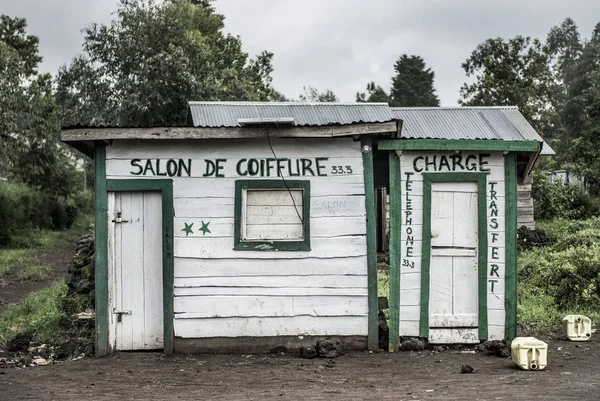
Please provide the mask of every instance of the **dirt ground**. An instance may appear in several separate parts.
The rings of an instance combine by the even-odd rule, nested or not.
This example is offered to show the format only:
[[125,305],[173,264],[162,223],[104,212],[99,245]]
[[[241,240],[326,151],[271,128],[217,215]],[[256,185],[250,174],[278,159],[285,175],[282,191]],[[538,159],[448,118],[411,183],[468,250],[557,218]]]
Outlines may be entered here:
[[55,281],[59,279],[64,279],[67,273],[69,263],[73,257],[75,250],[75,245],[73,244],[65,248],[59,249],[45,253],[40,258],[39,263],[50,266],[51,270],[45,279],[38,282],[21,282],[17,276],[17,272],[13,271],[0,278],[0,310],[8,306],[9,304],[16,303],[32,292],[40,290],[48,287]]
[[[20,369],[0,369],[0,400],[38,399],[55,400],[175,400],[267,400],[271,399],[284,400],[364,400],[596,400],[600,399],[600,344],[592,340],[586,343],[575,343],[563,341],[549,341],[548,365],[545,371],[519,371],[509,359],[478,353],[464,353],[460,351],[385,353],[352,352],[335,359],[318,359],[306,360],[292,354],[244,355],[165,355],[158,353],[119,353],[105,358],[88,358],[52,366]],[[473,374],[460,374],[461,366],[466,363],[476,369]]]

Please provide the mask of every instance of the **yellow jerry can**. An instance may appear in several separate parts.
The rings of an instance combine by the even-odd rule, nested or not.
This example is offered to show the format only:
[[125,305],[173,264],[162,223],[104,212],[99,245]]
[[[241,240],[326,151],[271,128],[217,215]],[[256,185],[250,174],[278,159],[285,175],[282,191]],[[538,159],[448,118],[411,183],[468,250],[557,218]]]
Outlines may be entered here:
[[572,341],[587,341],[591,337],[592,331],[592,324],[591,319],[585,316],[581,315],[566,315],[562,320],[564,332],[568,339]]
[[541,370],[545,368],[547,364],[547,344],[544,342],[533,337],[516,337],[511,344],[511,353],[513,362],[522,369],[527,370]]

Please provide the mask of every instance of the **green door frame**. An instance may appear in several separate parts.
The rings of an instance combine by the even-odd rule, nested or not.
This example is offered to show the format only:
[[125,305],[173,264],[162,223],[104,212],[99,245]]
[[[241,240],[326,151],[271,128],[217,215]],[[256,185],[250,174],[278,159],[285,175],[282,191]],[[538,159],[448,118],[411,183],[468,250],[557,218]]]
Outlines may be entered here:
[[108,355],[110,348],[108,341],[109,322],[108,316],[108,251],[107,247],[108,239],[108,192],[133,191],[160,191],[162,195],[162,217],[163,231],[162,235],[163,275],[163,317],[164,339],[164,353],[169,354],[173,352],[173,345],[174,333],[173,329],[174,309],[174,255],[173,250],[174,224],[173,185],[171,179],[140,179],[106,180],[106,171],[105,147],[102,143],[96,146],[95,157],[95,200],[96,204],[95,215],[96,259],[95,279],[96,283],[96,356]]
[[487,266],[488,256],[487,241],[486,182],[487,173],[462,173],[453,172],[449,173],[423,173],[423,222],[422,245],[421,276],[420,323],[420,337],[429,338],[429,307],[430,285],[431,231],[431,207],[432,183],[443,182],[476,182],[478,189],[477,201],[478,217],[478,334],[480,340],[486,340],[488,336],[487,313]]

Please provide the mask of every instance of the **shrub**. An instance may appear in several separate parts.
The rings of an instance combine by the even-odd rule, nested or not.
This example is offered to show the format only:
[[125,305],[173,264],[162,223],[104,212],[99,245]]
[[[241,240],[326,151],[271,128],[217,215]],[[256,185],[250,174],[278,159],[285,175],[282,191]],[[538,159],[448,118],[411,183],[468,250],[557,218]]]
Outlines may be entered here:
[[54,198],[31,188],[23,184],[3,182],[0,186],[0,247],[5,247],[13,245],[16,238],[20,236],[27,237],[26,232],[38,229],[62,229],[70,227],[76,216],[76,211],[67,212],[67,203],[62,199]]
[[571,220],[562,218],[549,221],[541,221],[536,223],[537,229],[536,231],[542,231],[547,237],[548,241],[548,245],[553,245],[564,240],[568,237],[581,231],[591,229],[600,230],[600,217],[594,217],[587,220]]
[[554,243],[550,246],[536,249],[521,253],[519,260],[518,279],[521,287],[527,292],[544,294],[552,297],[556,305],[560,310],[573,309],[580,309],[599,310],[600,300],[600,228],[597,224],[597,219],[583,222],[568,222],[560,220],[547,226]]
[[69,204],[74,205],[80,213],[89,214],[93,212],[94,208],[94,200],[93,195],[94,195],[93,191],[88,190],[86,191],[80,191],[73,194],[69,197]]
[[593,198],[576,187],[559,183],[550,183],[547,179],[547,173],[543,171],[538,171],[533,174],[532,194],[534,199],[534,211],[536,220],[546,220],[558,218],[577,219],[583,219],[598,215],[600,212],[600,203],[598,199]]

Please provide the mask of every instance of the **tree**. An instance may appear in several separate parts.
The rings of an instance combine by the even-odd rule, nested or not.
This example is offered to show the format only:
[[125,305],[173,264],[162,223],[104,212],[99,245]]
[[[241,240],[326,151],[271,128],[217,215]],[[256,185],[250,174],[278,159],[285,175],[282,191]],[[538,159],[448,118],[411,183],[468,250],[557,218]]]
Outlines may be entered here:
[[299,96],[299,101],[304,102],[339,102],[339,100],[332,90],[328,89],[327,88],[324,92],[320,92],[317,88],[310,86],[303,87],[303,92]]
[[426,68],[426,64],[420,56],[402,54],[395,63],[394,68],[396,74],[392,79],[392,86],[390,92],[391,105],[395,107],[434,107],[439,106],[440,102],[435,92],[434,83],[435,74],[430,68]]
[[38,53],[38,49],[39,39],[35,36],[27,34],[26,30],[27,24],[25,19],[19,18],[12,18],[6,15],[0,15],[0,43],[15,51],[19,58],[19,74],[26,78],[36,74],[38,65],[42,60]]
[[65,124],[92,123],[131,125],[182,125],[188,122],[187,102],[191,100],[243,100],[254,101],[269,100],[276,95],[271,85],[272,61],[273,54],[265,51],[251,60],[241,49],[241,38],[222,33],[224,17],[216,13],[209,1],[195,1],[183,0],[156,3],[152,0],[121,0],[116,17],[108,26],[95,24],[85,29],[84,54],[74,59],[71,65],[60,69],[57,79],[57,100],[65,111]]
[[475,82],[470,84],[466,83],[461,87],[459,103],[463,105],[478,106],[518,106],[523,115],[540,131],[547,123],[547,106],[550,102],[550,89],[551,78],[548,66],[548,55],[539,40],[521,36],[506,41],[502,38],[490,39],[479,45],[462,65],[467,77],[475,78]]
[[566,18],[561,24],[551,28],[547,36],[545,50],[548,55],[548,66],[551,77],[549,88],[550,93],[549,102],[548,124],[543,129],[544,139],[548,141],[557,153],[557,157],[553,159],[555,167],[568,165],[567,155],[571,138],[564,121],[571,118],[565,111],[567,96],[567,83],[573,79],[574,70],[581,55],[583,47],[577,26],[572,19]]
[[592,194],[600,195],[600,160],[597,155],[600,148],[600,22],[595,28],[589,41],[585,43],[580,56],[565,82],[567,91],[565,106],[562,119],[569,137],[569,144],[567,158],[572,164],[575,171],[586,179]]
[[356,93],[356,102],[375,102],[390,103],[390,97],[381,86],[377,85],[373,82],[369,82],[366,87],[366,93]]
[[0,20],[0,130],[11,135],[11,139],[0,141],[0,161],[13,178],[53,196],[67,195],[74,187],[73,175],[74,171],[73,160],[70,153],[59,140],[59,110],[55,103],[52,93],[52,78],[49,74],[37,75],[37,68],[41,58],[38,53],[38,39],[26,33],[26,21],[18,18],[14,19],[3,15]]

